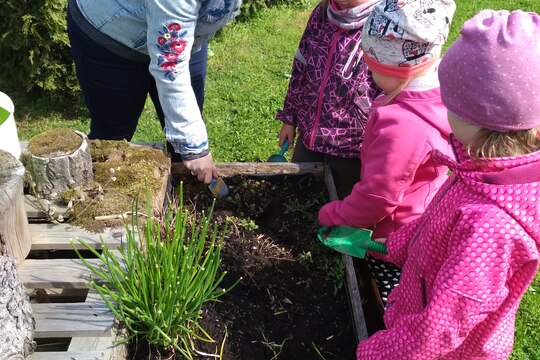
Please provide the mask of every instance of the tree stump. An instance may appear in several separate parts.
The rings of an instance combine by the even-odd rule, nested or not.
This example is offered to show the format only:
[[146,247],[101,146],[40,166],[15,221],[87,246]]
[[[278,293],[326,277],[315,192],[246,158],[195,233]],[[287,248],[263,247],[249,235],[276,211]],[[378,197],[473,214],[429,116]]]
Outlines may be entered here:
[[[26,167],[32,178],[32,187],[37,197],[50,200],[54,200],[60,197],[64,191],[93,182],[92,159],[90,153],[86,135],[80,132],[66,129],[57,129],[39,135],[30,140],[29,146],[24,156]],[[62,135],[67,131],[68,135],[74,136],[69,132],[77,134],[80,138],[76,147],[71,149],[69,144],[65,148],[57,147],[65,142],[66,135]],[[36,150],[32,150],[34,139],[42,141],[38,147],[34,146],[37,150],[50,149],[50,152],[36,154]]]
[[4,237],[6,244],[8,250],[17,263],[22,262],[29,253],[31,245],[31,240],[26,212],[24,204],[23,187],[23,178],[25,170],[21,162],[16,159],[13,155],[0,149],[0,232]]
[[8,251],[2,235],[0,233],[0,339],[0,356],[2,359],[17,360],[23,360],[34,350],[35,344],[33,340],[34,320],[28,296],[26,290],[19,277],[15,264]]

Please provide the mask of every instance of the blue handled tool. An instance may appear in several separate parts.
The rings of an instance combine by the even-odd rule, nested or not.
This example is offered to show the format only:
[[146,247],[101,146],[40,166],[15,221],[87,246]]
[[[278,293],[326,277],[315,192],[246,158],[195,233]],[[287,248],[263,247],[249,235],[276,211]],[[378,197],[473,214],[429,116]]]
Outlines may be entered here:
[[287,149],[289,144],[288,139],[285,139],[280,151],[279,154],[274,154],[269,157],[268,162],[288,162],[284,155]]

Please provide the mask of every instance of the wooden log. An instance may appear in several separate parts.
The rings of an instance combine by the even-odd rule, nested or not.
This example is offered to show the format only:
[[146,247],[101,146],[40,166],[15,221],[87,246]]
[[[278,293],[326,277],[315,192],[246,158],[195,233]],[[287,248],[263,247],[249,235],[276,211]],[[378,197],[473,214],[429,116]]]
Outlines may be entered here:
[[59,197],[66,190],[71,189],[77,186],[83,186],[93,181],[92,160],[86,135],[80,132],[75,131],[81,138],[81,143],[79,147],[70,153],[35,156],[27,149],[24,154],[25,164],[32,178],[37,196],[46,199],[53,200]]
[[23,191],[23,178],[25,170],[21,162],[8,152],[0,150],[0,234],[4,237],[8,251],[17,264],[25,259],[29,252],[31,247],[31,240],[25,206]]
[[[217,163],[216,166],[221,176],[248,175],[265,175],[302,174],[306,174],[310,173],[318,177],[322,177],[324,167],[321,162],[289,163],[249,162],[247,163],[234,162],[230,163]],[[173,163],[171,166],[171,174],[174,176],[183,176],[190,175],[190,171],[181,163]]]
[[6,248],[4,241],[0,233],[0,339],[0,357],[3,359],[25,359],[34,349],[33,335],[34,323],[32,311],[26,290],[19,276],[14,262]]

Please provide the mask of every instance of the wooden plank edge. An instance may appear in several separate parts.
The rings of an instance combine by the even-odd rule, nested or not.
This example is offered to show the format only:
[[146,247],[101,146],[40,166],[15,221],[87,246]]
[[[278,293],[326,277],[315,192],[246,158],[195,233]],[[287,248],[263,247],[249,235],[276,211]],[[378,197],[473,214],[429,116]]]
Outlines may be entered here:
[[[349,255],[342,254],[342,259],[344,263],[345,269],[347,292],[353,318],[354,322],[354,328],[358,341],[364,340],[368,338],[368,332],[362,305],[361,300],[361,296],[355,271],[352,259]],[[331,201],[338,199],[337,191],[335,185],[329,165],[324,165],[324,178],[329,194],[329,196]]]
[[[88,281],[90,280],[91,272],[78,257],[77,259],[60,259],[38,260],[31,260],[27,259],[18,265],[18,271],[21,280],[27,288],[40,288],[44,289],[53,288],[88,288]],[[100,263],[100,259],[87,259],[88,262],[94,266]]]
[[65,352],[35,352],[30,355],[25,359],[30,360],[111,360],[114,358],[107,358],[105,353],[101,351],[94,351],[72,352],[69,351]]
[[101,238],[103,242],[109,249],[115,249],[122,244],[126,237],[126,233],[125,228],[108,228],[99,234],[90,232],[83,228],[67,224],[62,224],[42,223],[40,224],[29,224],[29,229],[32,242],[31,250],[72,250],[72,240],[78,250],[86,248],[76,240],[78,239],[82,240],[96,249],[101,250]]
[[[127,357],[127,344],[124,343],[119,345],[116,344],[126,339],[126,333],[125,329],[120,329],[117,318],[114,323],[114,327],[111,336],[105,337],[73,337],[68,348],[68,352],[87,351],[92,351],[102,349],[107,360],[124,359]],[[86,299],[86,302],[94,302],[103,301],[100,295],[93,289],[89,289]]]
[[[318,162],[292,163],[279,163],[257,162],[247,162],[243,163],[239,162],[232,162],[230,163],[215,163],[216,167],[221,176],[248,175],[280,175],[289,174],[293,175],[312,174],[321,178],[324,172],[324,167],[322,163]],[[191,176],[189,170],[181,163],[173,163],[171,166],[171,174],[174,176]]]
[[109,337],[114,327],[115,317],[102,300],[101,302],[67,303],[53,303],[31,304],[35,321],[34,338],[68,338],[76,336],[83,337]]

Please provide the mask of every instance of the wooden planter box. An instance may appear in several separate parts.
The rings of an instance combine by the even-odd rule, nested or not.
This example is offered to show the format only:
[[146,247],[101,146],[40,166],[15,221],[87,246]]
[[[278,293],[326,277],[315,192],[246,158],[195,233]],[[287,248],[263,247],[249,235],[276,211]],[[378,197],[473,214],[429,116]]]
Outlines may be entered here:
[[[110,229],[99,235],[65,224],[33,223],[33,218],[40,215],[30,208],[27,213],[30,221],[30,230],[32,242],[31,254],[37,252],[48,252],[52,255],[50,259],[27,258],[18,267],[21,278],[28,289],[43,291],[47,292],[50,303],[33,304],[33,308],[36,321],[35,339],[43,350],[49,350],[47,344],[64,343],[64,348],[53,351],[37,351],[28,359],[35,360],[70,359],[82,360],[91,359],[112,360],[125,358],[126,350],[124,346],[112,347],[113,343],[124,335],[118,330],[114,317],[99,296],[88,289],[89,271],[76,256],[71,247],[71,241],[80,238],[100,249],[100,235],[109,248],[113,249],[121,244],[124,234],[123,229]],[[280,174],[312,174],[324,180],[327,186],[331,200],[337,198],[334,184],[330,172],[320,163],[225,163],[216,165],[224,177],[243,174],[269,176]],[[358,340],[367,338],[368,330],[362,306],[363,296],[351,256],[343,255],[346,274],[346,287],[353,321]],[[190,173],[181,165],[174,164],[171,169],[171,176],[186,175]],[[57,258],[51,258],[56,254],[63,254]]]
[[[246,175],[255,175],[266,176],[290,174],[312,174],[317,177],[323,178],[327,188],[330,200],[337,200],[338,198],[331,172],[329,167],[321,163],[224,163],[217,165],[219,171],[222,176]],[[351,256],[343,254],[342,257],[345,268],[346,288],[355,332],[358,341],[368,338],[368,328],[362,304],[366,299],[366,295],[361,294],[359,283],[361,283],[353,261]],[[180,164],[173,164],[171,171],[171,176],[185,176],[189,174],[188,170]],[[369,284],[371,290],[376,290],[375,283],[370,279],[364,279],[364,283]],[[382,304],[381,299],[370,295],[370,303]]]

